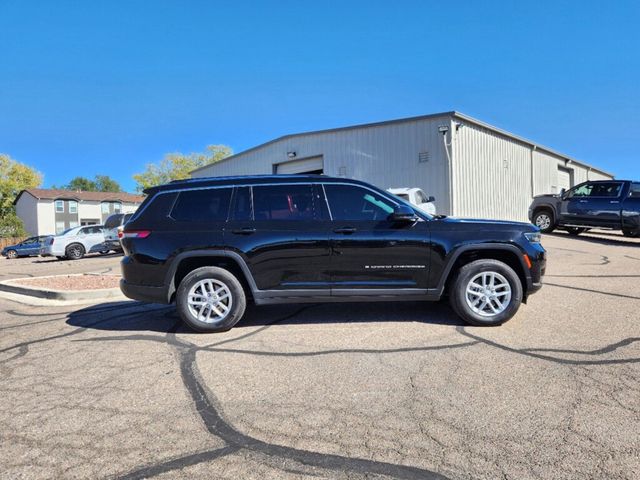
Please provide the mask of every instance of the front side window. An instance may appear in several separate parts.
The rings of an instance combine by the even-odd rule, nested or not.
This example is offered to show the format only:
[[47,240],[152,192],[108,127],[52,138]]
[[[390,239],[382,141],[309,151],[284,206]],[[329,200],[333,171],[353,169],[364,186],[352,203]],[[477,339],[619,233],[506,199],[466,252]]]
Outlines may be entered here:
[[379,221],[387,219],[390,214],[394,212],[394,203],[378,194],[370,190],[358,186],[333,184],[325,184],[325,190],[331,213],[333,220],[362,221]]
[[254,216],[256,221],[263,220],[313,220],[314,216],[313,203],[312,186],[308,184],[293,184],[291,185],[255,186],[252,188],[253,192],[253,204]]
[[232,188],[213,188],[215,189],[191,190],[180,192],[170,215],[174,220],[184,222],[205,222],[226,221],[228,214]]
[[69,213],[75,214],[76,212],[77,214],[78,204],[76,201],[69,201]]
[[571,190],[567,196],[568,198],[579,197],[587,197],[591,195],[593,188],[593,184],[584,184],[578,186]]
[[55,203],[55,212],[58,213],[63,213],[64,211],[64,201],[62,200],[56,200]]

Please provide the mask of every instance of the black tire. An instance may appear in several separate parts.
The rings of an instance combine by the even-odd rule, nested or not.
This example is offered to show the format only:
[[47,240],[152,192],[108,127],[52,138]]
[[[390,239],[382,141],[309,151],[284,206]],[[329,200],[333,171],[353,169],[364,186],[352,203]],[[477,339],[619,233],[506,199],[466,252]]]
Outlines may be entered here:
[[554,215],[552,211],[547,209],[540,209],[535,212],[532,221],[534,225],[538,226],[543,233],[551,233],[555,228],[555,220]]
[[[520,279],[514,270],[508,265],[500,261],[489,259],[480,259],[465,265],[457,272],[450,287],[449,296],[451,307],[466,323],[476,326],[494,326],[499,325],[509,320],[516,314],[522,301],[523,289]],[[504,310],[497,314],[485,315],[476,312],[467,301],[467,288],[477,275],[490,272],[497,274],[505,279],[509,285],[511,293],[511,297]],[[490,305],[497,305],[493,299]],[[483,293],[479,292],[478,297],[482,297]]]
[[567,232],[571,235],[573,236],[577,236],[587,231],[588,230],[587,228],[571,227],[566,227]]
[[[231,329],[242,317],[246,308],[246,295],[240,282],[233,274],[226,270],[218,267],[201,267],[190,272],[179,284],[176,295],[176,303],[177,309],[183,321],[193,329],[200,332],[219,332]],[[194,307],[193,312],[188,304],[188,293],[201,282],[211,279],[215,290],[222,285],[226,288],[229,294],[227,305],[229,309],[220,320],[204,321],[197,317],[194,312],[200,313],[205,312],[210,315],[224,301],[216,303],[216,307],[209,307],[203,306],[200,311]],[[196,288],[196,296],[202,295],[202,289]]]
[[73,243],[66,247],[65,253],[67,258],[71,260],[77,260],[82,258],[85,254],[85,250],[82,244],[78,243]]
[[8,250],[6,253],[6,258],[9,259],[14,259],[18,258],[18,254],[17,251],[12,249],[13,250]]
[[626,237],[632,238],[636,238],[640,237],[640,229],[636,230],[627,229],[623,229],[623,235]]

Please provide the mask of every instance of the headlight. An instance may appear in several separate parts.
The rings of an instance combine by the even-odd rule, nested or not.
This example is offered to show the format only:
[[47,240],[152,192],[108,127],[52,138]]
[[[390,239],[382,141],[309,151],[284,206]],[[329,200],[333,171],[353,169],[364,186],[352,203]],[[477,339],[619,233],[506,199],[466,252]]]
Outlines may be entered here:
[[541,241],[541,233],[539,232],[525,232],[524,235],[530,243],[540,243]]

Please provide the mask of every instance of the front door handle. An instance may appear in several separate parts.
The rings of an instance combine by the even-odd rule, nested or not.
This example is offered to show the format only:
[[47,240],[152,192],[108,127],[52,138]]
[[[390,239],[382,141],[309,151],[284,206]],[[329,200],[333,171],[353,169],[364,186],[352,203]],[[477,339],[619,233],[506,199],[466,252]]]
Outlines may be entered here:
[[251,227],[244,227],[246,228],[234,229],[232,231],[233,234],[244,235],[248,235],[252,234],[256,232],[256,229]]
[[585,200],[580,200],[579,203],[586,203],[589,201]]
[[335,233],[346,234],[352,234],[356,232],[357,230],[356,228],[352,227],[342,227],[344,228],[339,228],[334,230]]
[[619,204],[620,202],[616,200],[614,201],[610,201],[611,204]]

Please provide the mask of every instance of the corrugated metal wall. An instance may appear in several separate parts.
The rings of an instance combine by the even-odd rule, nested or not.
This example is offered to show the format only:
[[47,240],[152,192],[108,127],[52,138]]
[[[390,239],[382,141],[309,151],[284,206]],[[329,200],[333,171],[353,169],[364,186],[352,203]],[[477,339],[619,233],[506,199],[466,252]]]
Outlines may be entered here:
[[[323,157],[325,175],[344,176],[369,182],[383,189],[394,187],[420,187],[429,195],[435,196],[438,212],[450,214],[448,165],[441,134],[437,131],[439,126],[444,124],[451,126],[450,116],[434,118],[316,133],[286,138],[245,153],[240,153],[230,160],[221,162],[194,173],[193,177],[219,176],[273,173],[273,165],[288,161],[287,152],[296,152],[295,160],[319,156]],[[420,158],[419,153],[428,153]]]
[[453,155],[453,172],[454,216],[518,220],[526,221],[528,209],[531,199],[531,150],[527,146],[486,129],[466,123],[455,135],[452,143]]

